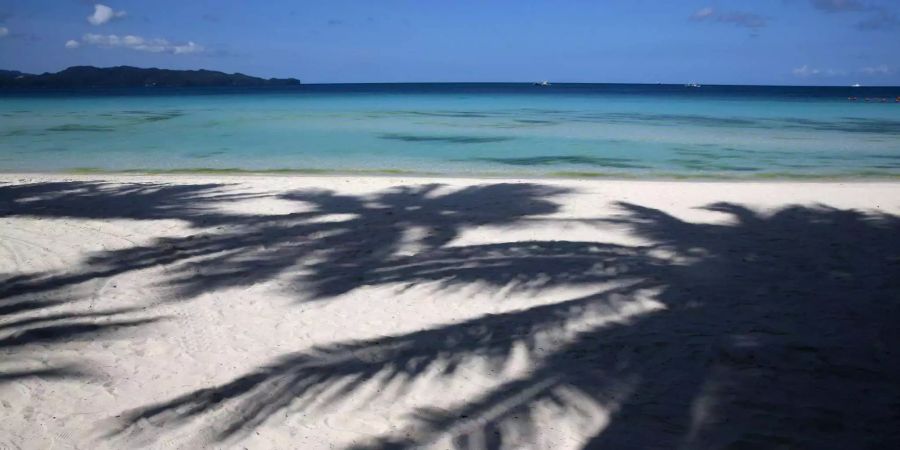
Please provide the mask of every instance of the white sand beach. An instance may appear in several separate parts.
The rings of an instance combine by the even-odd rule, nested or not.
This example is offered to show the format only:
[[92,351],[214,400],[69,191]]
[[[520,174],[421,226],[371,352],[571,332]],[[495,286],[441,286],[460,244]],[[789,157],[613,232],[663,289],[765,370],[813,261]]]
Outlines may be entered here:
[[3,174],[0,185],[0,448],[246,448],[250,449],[403,448],[627,449],[674,448],[898,448],[900,433],[900,182],[733,182],[178,175],[59,175]]

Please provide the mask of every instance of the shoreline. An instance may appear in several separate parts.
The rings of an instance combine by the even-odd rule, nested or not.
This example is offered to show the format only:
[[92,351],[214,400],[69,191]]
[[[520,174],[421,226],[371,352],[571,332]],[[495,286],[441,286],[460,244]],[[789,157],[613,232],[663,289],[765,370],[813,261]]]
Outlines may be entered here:
[[661,174],[657,176],[594,173],[590,172],[568,172],[541,174],[501,173],[439,173],[384,169],[364,169],[347,171],[322,169],[272,169],[262,170],[192,168],[188,169],[154,170],[78,170],[33,172],[27,171],[0,172],[0,178],[11,177],[38,177],[43,178],[66,177],[94,178],[113,177],[200,177],[204,176],[238,178],[244,177],[257,178],[398,178],[421,180],[477,180],[582,181],[625,182],[672,182],[695,183],[820,183],[835,184],[858,183],[900,183],[900,174],[879,174],[850,176],[830,175],[804,175],[760,174],[756,176],[722,176],[718,174],[699,175],[695,174]]

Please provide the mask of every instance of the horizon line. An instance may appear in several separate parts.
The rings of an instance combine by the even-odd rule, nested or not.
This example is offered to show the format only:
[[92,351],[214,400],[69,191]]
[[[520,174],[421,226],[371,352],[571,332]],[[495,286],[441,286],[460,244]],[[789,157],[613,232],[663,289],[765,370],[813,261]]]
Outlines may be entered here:
[[[68,66],[55,72],[32,73],[14,69],[0,69],[9,71],[18,72],[29,75],[40,75],[60,72],[75,67],[91,67],[101,69],[107,69],[121,67],[128,67],[142,69],[150,69],[180,71],[211,71],[234,75],[238,74],[257,78],[270,79],[295,79],[306,85],[328,85],[391,84],[516,84],[520,83],[527,84],[538,82],[544,80],[516,81],[507,80],[503,81],[395,81],[308,82],[297,76],[277,77],[270,77],[251,75],[240,71],[228,72],[221,70],[200,68],[194,69],[180,69],[160,67],[150,67],[132,66],[125,64],[106,66],[96,66],[88,65],[76,65]],[[611,81],[554,81],[550,84],[595,84],[618,85],[672,85],[676,86],[696,83],[702,86],[715,86],[734,87],[738,86],[761,87],[852,87],[875,88],[900,88],[900,85],[883,85],[879,84],[855,86],[844,84],[752,84],[724,83],[715,82],[709,83],[698,83],[695,79],[687,82],[633,82]]]
[[[353,82],[305,82],[301,81],[303,85],[338,85],[369,84],[532,84],[537,81],[395,81]],[[730,87],[808,87],[845,87],[849,88],[853,87],[868,88],[874,87],[885,88],[900,88],[900,85],[863,85],[857,86],[841,84],[827,85],[805,85],[783,84],[743,84],[721,83],[697,83],[701,87],[705,86]],[[642,85],[655,86],[659,85],[668,86],[685,86],[691,83],[661,82],[656,83],[648,82],[618,82],[580,81],[552,81],[549,87],[555,85],[588,84],[627,85]]]

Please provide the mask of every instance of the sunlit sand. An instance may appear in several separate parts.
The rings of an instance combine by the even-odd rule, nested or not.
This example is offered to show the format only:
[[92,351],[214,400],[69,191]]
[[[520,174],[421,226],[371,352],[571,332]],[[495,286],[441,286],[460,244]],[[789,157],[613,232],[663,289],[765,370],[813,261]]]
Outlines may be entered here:
[[51,448],[380,448],[394,446],[518,448],[856,448],[897,441],[900,317],[900,184],[889,182],[688,182],[240,176],[6,175],[0,177],[0,434],[0,447]]

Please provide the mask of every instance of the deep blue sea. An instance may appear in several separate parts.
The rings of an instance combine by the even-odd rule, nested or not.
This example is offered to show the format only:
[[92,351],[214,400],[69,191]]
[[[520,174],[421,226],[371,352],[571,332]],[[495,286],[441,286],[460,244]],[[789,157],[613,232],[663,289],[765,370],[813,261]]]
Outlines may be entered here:
[[495,176],[802,178],[807,177],[899,177],[900,169],[900,88],[703,86],[698,88],[675,85],[560,84],[543,87],[520,83],[469,83],[461,84],[391,84],[305,85],[289,88],[143,89],[72,91],[0,91],[0,172],[236,170],[359,173],[400,173]]

